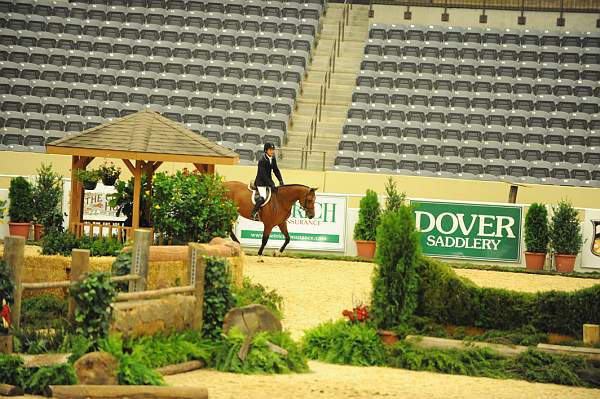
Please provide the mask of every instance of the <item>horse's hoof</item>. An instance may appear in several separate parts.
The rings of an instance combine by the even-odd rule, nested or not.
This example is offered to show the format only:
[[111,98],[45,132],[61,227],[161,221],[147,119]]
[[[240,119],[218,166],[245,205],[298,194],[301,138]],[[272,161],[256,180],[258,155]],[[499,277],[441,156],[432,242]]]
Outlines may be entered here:
[[264,258],[263,260],[262,256],[259,256],[259,258],[257,262],[260,263],[264,263]]
[[272,253],[273,258],[274,257],[278,257],[279,255],[280,254],[276,251]]

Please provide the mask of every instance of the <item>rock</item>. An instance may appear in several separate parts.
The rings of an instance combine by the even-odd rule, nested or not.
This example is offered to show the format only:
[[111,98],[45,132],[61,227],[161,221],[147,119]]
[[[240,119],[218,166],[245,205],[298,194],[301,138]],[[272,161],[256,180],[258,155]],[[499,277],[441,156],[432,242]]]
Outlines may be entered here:
[[269,309],[262,305],[257,304],[253,304],[243,307],[235,308],[231,309],[225,316],[223,326],[223,330],[226,334],[230,329],[236,327],[243,333],[247,335],[262,331],[277,332],[282,331],[282,327],[281,323]]
[[86,385],[118,385],[117,375],[118,363],[117,359],[111,354],[103,352],[92,352],[83,356],[75,362],[74,366],[79,384]]

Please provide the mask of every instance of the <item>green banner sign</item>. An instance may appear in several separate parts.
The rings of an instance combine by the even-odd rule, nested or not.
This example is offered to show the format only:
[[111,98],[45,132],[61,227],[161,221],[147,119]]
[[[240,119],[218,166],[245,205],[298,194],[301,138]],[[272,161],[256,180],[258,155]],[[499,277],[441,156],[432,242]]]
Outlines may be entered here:
[[522,208],[518,206],[454,203],[412,200],[417,229],[421,232],[421,244],[424,255],[431,256],[519,262],[521,253],[521,232]]

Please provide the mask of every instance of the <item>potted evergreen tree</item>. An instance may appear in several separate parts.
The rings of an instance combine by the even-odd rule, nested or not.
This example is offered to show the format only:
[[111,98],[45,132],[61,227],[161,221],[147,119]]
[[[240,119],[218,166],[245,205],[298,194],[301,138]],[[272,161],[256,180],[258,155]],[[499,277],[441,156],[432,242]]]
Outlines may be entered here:
[[75,177],[81,182],[82,182],[85,190],[95,190],[97,183],[100,179],[100,173],[96,170],[92,170],[78,169],[75,173]]
[[542,270],[544,266],[549,239],[548,224],[548,215],[546,207],[542,204],[537,203],[533,203],[529,208],[526,215],[524,228],[525,230],[525,240],[526,250],[525,254],[526,268],[534,270]]
[[554,253],[556,270],[560,272],[573,272],[576,257],[580,250],[583,242],[580,223],[577,216],[577,212],[569,202],[565,201],[561,201],[556,207],[553,207],[553,214],[550,226],[550,233],[551,243]]
[[34,216],[34,238],[37,242],[41,238],[43,227],[49,225],[54,215],[60,212],[60,206],[62,199],[62,184],[60,176],[52,170],[52,165],[42,164],[41,168],[37,170],[38,174],[33,190]]
[[98,171],[100,175],[103,185],[109,186],[113,186],[116,182],[119,177],[121,172],[120,168],[116,167],[113,162],[107,163],[109,162],[105,162],[99,167]]
[[364,197],[360,200],[359,219],[354,229],[354,239],[356,242],[358,256],[370,259],[374,257],[376,246],[376,232],[380,217],[381,211],[377,195],[375,192],[369,189]]
[[32,219],[33,219],[33,198],[31,184],[24,178],[20,176],[12,179],[11,178],[9,190],[9,230],[11,235],[20,236],[26,239],[28,238]]

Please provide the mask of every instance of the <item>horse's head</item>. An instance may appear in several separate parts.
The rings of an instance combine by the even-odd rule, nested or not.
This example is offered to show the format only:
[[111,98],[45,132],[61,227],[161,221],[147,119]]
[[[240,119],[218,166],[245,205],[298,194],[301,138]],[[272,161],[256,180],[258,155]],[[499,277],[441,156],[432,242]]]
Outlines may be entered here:
[[315,217],[315,212],[314,207],[316,199],[316,193],[315,193],[318,188],[312,188],[306,187],[306,191],[303,202],[301,202],[301,208],[305,211],[307,218],[311,219]]

